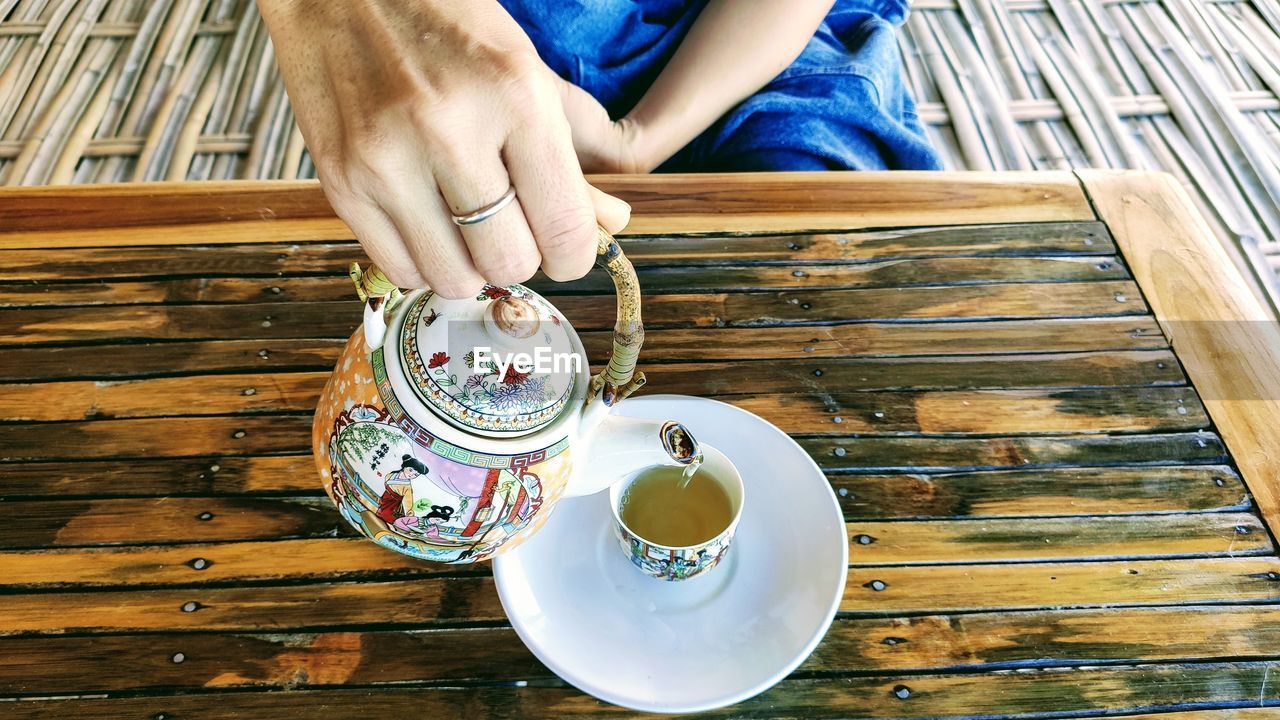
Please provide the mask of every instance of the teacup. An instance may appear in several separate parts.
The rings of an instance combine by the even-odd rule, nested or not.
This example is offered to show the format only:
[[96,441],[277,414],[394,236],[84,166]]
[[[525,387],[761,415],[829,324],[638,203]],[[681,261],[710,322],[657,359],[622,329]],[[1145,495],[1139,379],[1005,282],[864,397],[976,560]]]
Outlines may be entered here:
[[610,501],[613,517],[614,533],[622,549],[636,567],[649,576],[669,581],[684,580],[704,575],[719,564],[726,555],[741,517],[744,498],[744,488],[740,474],[724,454],[703,442],[701,446],[704,461],[698,471],[700,476],[704,473],[724,490],[730,504],[730,517],[724,528],[710,539],[691,545],[675,546],[662,544],[648,539],[633,531],[623,520],[623,505],[629,490],[640,474],[633,475],[613,485],[610,490]]

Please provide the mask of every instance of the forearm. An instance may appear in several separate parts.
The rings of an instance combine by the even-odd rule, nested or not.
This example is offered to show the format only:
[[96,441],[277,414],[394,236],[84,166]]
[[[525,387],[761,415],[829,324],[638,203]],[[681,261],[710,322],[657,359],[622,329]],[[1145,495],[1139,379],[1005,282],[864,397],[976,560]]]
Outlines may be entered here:
[[641,146],[640,159],[646,170],[658,166],[732,108],[764,86],[797,58],[831,7],[834,0],[710,0],[671,60],[625,120]]

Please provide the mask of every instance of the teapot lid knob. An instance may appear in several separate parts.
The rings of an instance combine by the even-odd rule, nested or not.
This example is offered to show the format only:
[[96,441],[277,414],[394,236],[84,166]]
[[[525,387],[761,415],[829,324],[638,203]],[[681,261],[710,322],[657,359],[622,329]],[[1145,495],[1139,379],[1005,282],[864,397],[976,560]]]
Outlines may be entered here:
[[495,299],[485,308],[484,323],[487,334],[499,344],[510,344],[510,340],[525,340],[536,335],[541,326],[540,312],[527,299],[513,295],[505,295]]

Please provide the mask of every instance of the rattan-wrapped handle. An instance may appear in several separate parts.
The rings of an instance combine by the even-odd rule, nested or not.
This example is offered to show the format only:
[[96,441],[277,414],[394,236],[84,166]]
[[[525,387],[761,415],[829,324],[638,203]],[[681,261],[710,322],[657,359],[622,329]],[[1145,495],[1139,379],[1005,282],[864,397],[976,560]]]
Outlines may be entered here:
[[596,263],[609,273],[614,283],[617,302],[617,317],[614,329],[612,353],[608,364],[602,372],[593,376],[587,403],[591,402],[599,394],[608,407],[631,394],[647,382],[643,372],[636,372],[638,357],[644,338],[644,332],[641,315],[641,299],[638,281],[633,265],[625,256],[616,240],[602,228],[598,228]]
[[[610,275],[614,283],[617,300],[617,318],[614,330],[612,353],[608,364],[603,371],[593,376],[587,398],[588,404],[599,396],[608,407],[630,395],[646,382],[644,374],[635,370],[644,335],[641,313],[640,291],[637,277],[633,266],[623,253],[616,240],[602,228],[598,228],[596,264],[604,268]],[[358,295],[378,315],[400,291],[375,264],[362,271],[357,262],[352,264],[349,271]]]

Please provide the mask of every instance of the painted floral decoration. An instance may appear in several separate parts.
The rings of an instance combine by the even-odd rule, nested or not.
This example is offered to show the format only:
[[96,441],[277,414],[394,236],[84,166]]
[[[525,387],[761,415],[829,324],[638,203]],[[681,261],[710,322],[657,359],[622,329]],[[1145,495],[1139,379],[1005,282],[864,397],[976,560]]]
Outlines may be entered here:
[[[521,432],[539,427],[554,419],[565,406],[573,387],[573,371],[525,372],[531,368],[506,365],[500,370],[495,356],[478,365],[475,348],[484,344],[485,335],[481,332],[470,338],[466,333],[483,330],[482,317],[489,304],[500,298],[515,297],[528,301],[537,309],[544,323],[539,337],[543,346],[562,353],[571,348],[570,336],[564,333],[567,326],[544,300],[519,285],[509,288],[486,286],[474,301],[443,301],[439,310],[430,306],[435,299],[429,292],[413,303],[406,314],[400,341],[400,364],[412,381],[412,386],[422,400],[466,428],[502,432]],[[456,355],[445,346],[454,331],[463,333]]]

